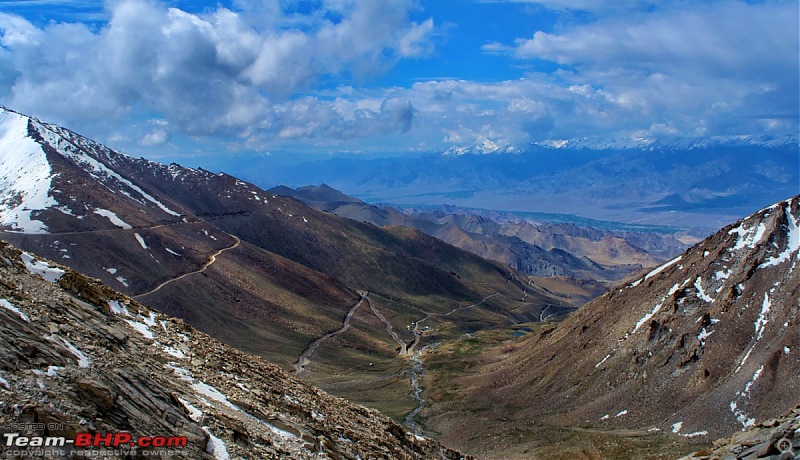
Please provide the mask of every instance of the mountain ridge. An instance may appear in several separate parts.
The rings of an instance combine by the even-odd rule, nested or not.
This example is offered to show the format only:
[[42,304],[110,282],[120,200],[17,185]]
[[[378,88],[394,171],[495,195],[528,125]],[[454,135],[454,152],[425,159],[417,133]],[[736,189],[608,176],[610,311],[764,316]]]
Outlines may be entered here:
[[488,155],[518,154],[533,148],[541,148],[561,150],[601,150],[618,149],[625,150],[634,149],[657,150],[691,150],[711,147],[746,146],[780,147],[787,146],[796,146],[799,138],[795,135],[774,136],[770,135],[741,135],[739,136],[717,136],[705,138],[699,137],[693,138],[689,137],[667,140],[629,137],[623,138],[592,138],[548,140],[522,144],[498,144],[490,140],[486,139],[469,146],[454,146],[445,150],[442,154],[446,156],[471,155]]
[[[42,175],[49,183],[49,196],[54,202],[41,207],[20,204],[15,198],[28,189],[7,187],[9,200],[0,200],[0,209],[17,208],[31,221],[43,223],[33,233],[20,232],[16,221],[5,222],[1,237],[26,250],[57,261],[100,280],[164,313],[182,318],[194,327],[241,350],[262,356],[288,370],[294,369],[310,344],[340,328],[352,311],[351,328],[319,346],[302,376],[337,394],[380,409],[400,421],[419,404],[411,392],[413,363],[406,353],[411,344],[455,336],[483,328],[537,319],[545,308],[552,314],[573,308],[537,285],[525,283],[517,272],[448,245],[420,232],[399,228],[383,228],[319,212],[294,199],[277,196],[230,175],[136,159],[114,151],[70,131],[5,110],[0,117],[16,122],[0,136],[11,136],[24,149],[8,148],[0,152],[3,158],[38,157],[53,169]],[[369,292],[370,308],[354,309],[364,292]],[[429,329],[412,330],[410,324],[427,317]]]
[[283,186],[270,189],[275,194],[294,197],[317,209],[380,226],[390,225],[415,228],[455,246],[509,266],[527,275],[574,277],[612,284],[648,266],[654,266],[686,247],[671,236],[599,230],[563,223],[545,223],[537,225],[518,219],[494,220],[479,213],[414,210],[405,209],[401,211],[391,207],[368,204],[325,185],[320,187],[309,186],[293,189]]
[[[557,325],[541,328],[521,341],[486,352],[469,376],[457,376],[451,384],[461,389],[465,411],[478,411],[479,416],[467,416],[456,425],[446,415],[447,395],[433,402],[428,422],[444,441],[473,454],[486,453],[480,443],[491,442],[491,455],[520,458],[523,447],[554,458],[570,458],[583,448],[598,455],[610,445],[624,450],[623,432],[652,438],[653,443],[663,443],[671,451],[697,445],[788,413],[800,400],[800,390],[795,377],[800,371],[800,360],[796,351],[800,344],[800,313],[797,302],[800,291],[800,274],[796,267],[800,260],[800,195],[765,208],[728,226],[659,267],[585,304]],[[536,433],[556,444],[572,438],[576,428],[612,438],[607,447],[580,442],[564,453],[537,442]],[[530,437],[512,447],[504,447],[515,426],[529,426]],[[435,362],[446,362],[454,352],[442,352]],[[520,400],[536,400],[538,404],[526,406],[514,403]],[[436,381],[448,385],[448,373]],[[489,429],[497,439],[481,433]],[[663,451],[658,455],[646,458],[666,458]],[[438,393],[448,395],[447,387]]]

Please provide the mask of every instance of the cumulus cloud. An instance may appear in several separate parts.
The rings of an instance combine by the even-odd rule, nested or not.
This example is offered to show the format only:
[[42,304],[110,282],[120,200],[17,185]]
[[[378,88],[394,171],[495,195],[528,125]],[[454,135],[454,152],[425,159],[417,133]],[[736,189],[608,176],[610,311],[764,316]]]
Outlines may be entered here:
[[585,0],[518,0],[568,17],[551,31],[531,30],[529,35],[505,42],[489,36],[481,50],[497,62],[502,59],[534,69],[523,78],[503,81],[422,80],[406,87],[333,87],[333,81],[362,81],[385,72],[404,59],[433,56],[434,19],[410,20],[418,11],[414,0],[322,0],[308,3],[310,11],[294,11],[295,3],[278,0],[235,0],[231,9],[222,7],[196,14],[165,6],[155,0],[118,0],[107,3],[108,22],[92,28],[79,23],[53,23],[40,27],[14,15],[0,13],[0,100],[11,107],[47,118],[98,137],[142,147],[164,146],[173,140],[211,136],[242,148],[262,150],[303,145],[356,149],[378,138],[390,149],[441,148],[487,141],[499,145],[546,140],[594,137],[681,137],[798,132],[798,5],[796,1],[680,0],[600,2]]
[[[779,0],[751,3],[734,0],[721,0],[713,2],[633,2],[650,8],[625,15],[603,16],[595,21],[571,26],[557,32],[536,31],[531,38],[519,38],[510,52],[519,59],[550,61],[561,65],[559,76],[585,99],[586,104],[578,104],[574,108],[595,121],[595,127],[602,127],[604,118],[617,118],[622,135],[664,135],[668,132],[688,136],[709,134],[724,135],[759,132],[796,133],[798,114],[798,2]],[[590,3],[574,0],[561,6],[592,9]],[[501,49],[501,44],[492,44],[489,53]],[[553,2],[531,2],[555,8]],[[674,127],[669,132],[659,128],[666,125]],[[600,10],[603,3],[597,2],[593,10]]]
[[139,142],[139,144],[146,147],[150,147],[165,144],[169,139],[169,135],[165,130],[161,129],[157,129],[145,135]]
[[[313,128],[314,123],[288,128],[290,113],[302,121],[301,109],[314,110],[325,104],[318,100],[309,108],[307,102],[291,100],[331,76],[359,77],[381,73],[399,60],[430,53],[429,36],[434,26],[431,19],[418,23],[408,20],[415,3],[410,0],[329,0],[318,2],[310,14],[298,15],[286,10],[277,2],[238,2],[241,12],[221,7],[202,14],[193,14],[149,0],[122,0],[108,3],[109,21],[97,31],[79,23],[52,23],[40,28],[18,16],[0,13],[0,66],[3,70],[0,91],[10,106],[61,122],[85,124],[89,119],[101,124],[109,119],[135,118],[134,113],[156,113],[168,120],[170,127],[191,135],[245,135],[250,124],[277,128],[259,135],[283,137],[299,131],[318,133],[320,129],[336,133],[330,121],[327,128]],[[380,122],[362,135],[356,126],[340,131],[348,136],[371,135],[377,130],[408,131],[413,113],[391,104],[361,118],[374,118]],[[141,145],[154,145],[165,138],[158,131],[141,139]]]
[[797,2],[769,2],[762,4],[750,4],[734,0],[695,5],[690,9],[661,10],[644,16],[633,22],[630,17],[607,19],[576,27],[562,33],[551,34],[539,31],[530,39],[520,39],[515,52],[518,57],[543,59],[569,65],[610,67],[617,66],[650,71],[699,73],[713,76],[742,77],[763,76],[774,77],[776,72],[788,70],[797,63],[785,59],[797,50]]

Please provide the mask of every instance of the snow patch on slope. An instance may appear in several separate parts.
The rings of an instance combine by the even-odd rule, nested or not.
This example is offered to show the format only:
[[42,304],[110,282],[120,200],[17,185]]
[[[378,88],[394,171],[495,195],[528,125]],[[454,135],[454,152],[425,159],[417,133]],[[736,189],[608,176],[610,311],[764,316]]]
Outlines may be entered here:
[[46,280],[55,283],[66,273],[63,269],[50,267],[46,262],[39,261],[29,254],[24,252],[20,255],[29,272],[35,275],[39,275]]
[[154,336],[153,334],[146,325],[133,320],[125,319],[123,320],[130,325],[134,329],[146,338],[154,340]]
[[[626,337],[632,335],[643,325],[659,312],[663,306],[664,302],[671,296],[675,293],[688,282],[688,280],[681,284],[676,283],[653,309],[652,311],[644,315],[636,324],[632,331],[626,335]],[[678,258],[668,263],[670,265],[678,261],[680,258],[679,256]],[[659,268],[662,269],[667,267],[665,265]]]
[[772,257],[758,267],[761,268],[778,265],[786,261],[790,260],[792,254],[796,252],[800,249],[800,225],[798,225],[798,221],[791,212],[790,205],[786,205],[785,211],[788,223],[787,233],[788,239],[786,249],[780,254],[778,256]]
[[731,250],[739,250],[745,248],[753,249],[763,238],[766,233],[766,226],[762,221],[754,228],[746,228],[744,223],[735,228],[728,231],[728,234],[738,234],[737,244]]
[[26,314],[19,310],[15,305],[11,304],[8,300],[4,299],[0,299],[0,306],[14,313],[26,322],[30,321]]
[[226,448],[225,443],[219,438],[215,436],[209,431],[208,427],[202,427],[202,430],[209,436],[209,440],[206,447],[206,452],[213,455],[216,460],[229,460],[229,455]]
[[144,240],[138,233],[134,233],[134,236],[140,245],[143,249],[147,250],[148,248],[145,241]]
[[113,313],[125,316],[131,316],[126,306],[121,305],[118,300],[109,300],[108,304],[110,308]]
[[59,341],[64,344],[67,348],[78,360],[78,366],[81,368],[88,368],[91,363],[91,359],[87,357],[84,353],[67,340],[66,339],[54,336],[46,336],[45,338],[50,341],[55,342]]
[[106,217],[110,220],[112,224],[123,229],[132,229],[132,226],[126,223],[113,212],[109,210],[103,209],[95,209],[93,212],[104,217]]
[[771,304],[768,293],[764,293],[764,300],[762,304],[762,308],[757,319],[754,323],[755,333],[755,340],[741,361],[735,372],[738,372],[744,365],[752,352],[762,337],[766,325],[769,321],[767,318],[770,312]]
[[711,303],[715,300],[709,296],[704,290],[702,286],[702,281],[700,276],[698,276],[695,281],[694,285],[697,290],[697,297],[706,302]]
[[0,191],[0,225],[9,226],[15,231],[30,233],[47,233],[47,228],[43,222],[36,220],[32,217],[32,212],[59,205],[55,199],[49,196],[53,175],[45,154],[40,145],[32,138],[28,136],[28,117],[5,111],[0,109]]

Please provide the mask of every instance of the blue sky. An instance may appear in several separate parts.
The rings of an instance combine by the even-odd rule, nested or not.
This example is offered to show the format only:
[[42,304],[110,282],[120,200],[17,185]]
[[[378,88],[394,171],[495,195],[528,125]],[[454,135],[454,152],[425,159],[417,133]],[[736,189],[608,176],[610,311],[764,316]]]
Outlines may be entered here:
[[488,141],[497,145],[577,139],[656,140],[796,135],[798,130],[798,36],[798,2],[794,0],[743,1],[739,0],[528,0],[508,1],[320,0],[306,1],[284,0],[167,1],[149,0],[0,0],[0,104],[58,123],[124,151],[160,160],[287,152],[322,154],[334,152],[394,153],[436,151]]

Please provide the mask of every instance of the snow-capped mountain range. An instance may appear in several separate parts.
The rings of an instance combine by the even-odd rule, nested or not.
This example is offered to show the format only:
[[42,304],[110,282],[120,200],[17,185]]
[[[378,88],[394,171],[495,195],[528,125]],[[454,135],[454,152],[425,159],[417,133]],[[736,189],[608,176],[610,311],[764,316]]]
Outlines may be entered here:
[[780,136],[760,135],[740,135],[738,136],[719,136],[700,138],[679,138],[667,140],[639,137],[611,138],[595,138],[553,139],[524,144],[509,144],[488,139],[484,139],[471,145],[450,147],[442,153],[446,156],[499,154],[518,154],[537,148],[574,150],[628,150],[632,149],[651,150],[689,150],[716,147],[735,147],[750,146],[773,147],[794,146],[798,145],[798,137],[793,135]]

